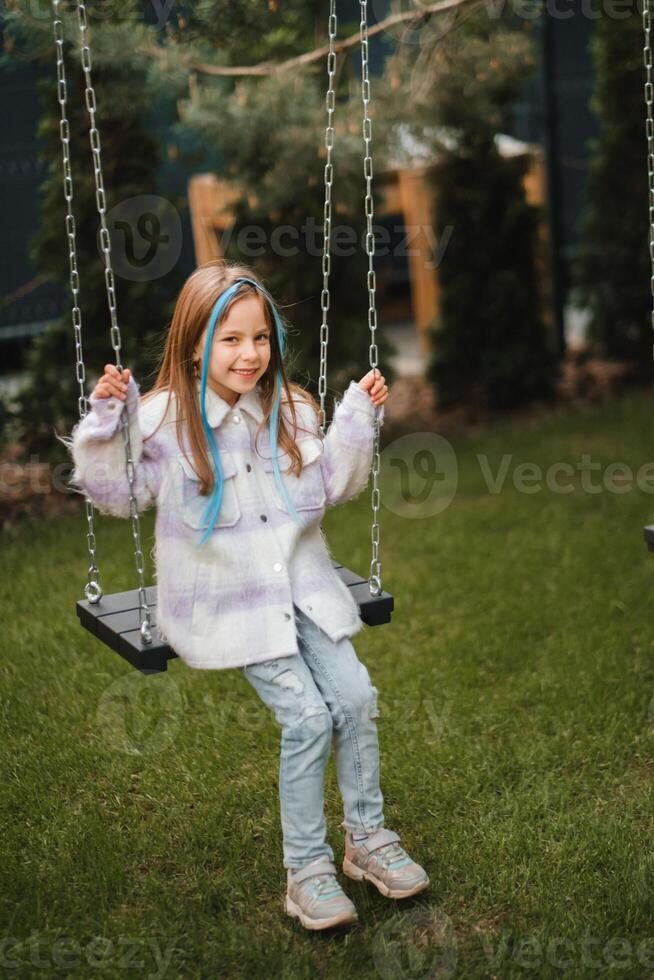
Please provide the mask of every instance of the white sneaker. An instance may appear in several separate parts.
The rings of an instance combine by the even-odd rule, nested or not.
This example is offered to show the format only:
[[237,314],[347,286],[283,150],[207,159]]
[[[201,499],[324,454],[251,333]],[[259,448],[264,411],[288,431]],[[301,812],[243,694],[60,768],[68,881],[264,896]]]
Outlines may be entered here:
[[411,896],[427,888],[430,883],[427,873],[420,865],[413,861],[399,843],[400,839],[398,834],[386,828],[379,828],[360,841],[354,841],[351,832],[346,829],[345,840],[345,854],[342,871],[349,877],[356,880],[366,879],[376,886],[382,895],[391,898],[398,899]]
[[359,919],[355,906],[343,891],[336,877],[336,867],[326,856],[322,856],[297,870],[287,869],[287,889],[285,904],[287,914],[298,919],[306,929],[318,930],[355,922]]

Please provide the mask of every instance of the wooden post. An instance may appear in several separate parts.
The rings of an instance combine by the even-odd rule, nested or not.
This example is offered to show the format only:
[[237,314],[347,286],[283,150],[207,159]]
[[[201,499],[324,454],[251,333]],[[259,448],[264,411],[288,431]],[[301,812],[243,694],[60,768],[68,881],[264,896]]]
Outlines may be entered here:
[[424,168],[410,170],[402,169],[397,171],[398,184],[407,240],[413,312],[422,351],[428,354],[430,347],[427,330],[439,312],[439,293],[435,257],[432,253],[433,229],[432,194],[426,182]]
[[191,215],[196,264],[201,265],[206,262],[223,256],[219,233],[229,228],[233,222],[231,204],[240,196],[238,191],[226,181],[218,179],[214,174],[200,174],[192,177],[188,183],[188,196]]
[[[543,303],[543,319],[548,329],[553,332],[555,328],[555,317],[551,284],[547,277],[546,258],[548,252],[551,248],[549,229],[546,214],[542,210],[539,225],[539,252],[536,257],[536,266],[539,286]],[[538,144],[529,144],[529,167],[524,176],[523,183],[527,203],[544,209],[546,202],[547,178],[545,152],[543,147]]]

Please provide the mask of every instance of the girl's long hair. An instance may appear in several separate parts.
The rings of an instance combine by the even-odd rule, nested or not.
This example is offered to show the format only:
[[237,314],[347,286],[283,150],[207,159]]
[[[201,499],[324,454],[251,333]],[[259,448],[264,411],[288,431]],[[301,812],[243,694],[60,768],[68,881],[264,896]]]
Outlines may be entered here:
[[[193,370],[193,353],[207,327],[214,307],[221,294],[241,278],[251,279],[266,289],[247,265],[217,259],[199,266],[184,283],[177,299],[160,366],[154,386],[141,400],[145,401],[158,392],[168,392],[168,399],[162,421],[166,418],[169,404],[173,394],[177,400],[176,433],[178,444],[183,448],[186,435],[200,483],[200,495],[212,495],[216,487],[216,474],[203,422],[196,377]],[[310,393],[288,379],[274,319],[268,302],[257,287],[248,283],[240,283],[215,326],[216,331],[227,316],[233,304],[245,296],[256,295],[261,299],[270,331],[271,355],[267,370],[258,382],[264,418],[256,434],[257,441],[262,428],[269,424],[275,405],[275,377],[281,379],[281,401],[287,404],[291,415],[293,432],[289,428],[282,412],[275,412],[278,420],[275,440],[271,431],[271,446],[277,445],[289,455],[292,462],[288,472],[300,475],[302,471],[302,458],[295,437],[299,428],[294,403],[296,397],[306,399],[318,415],[321,407]],[[217,481],[222,485],[222,473]]]

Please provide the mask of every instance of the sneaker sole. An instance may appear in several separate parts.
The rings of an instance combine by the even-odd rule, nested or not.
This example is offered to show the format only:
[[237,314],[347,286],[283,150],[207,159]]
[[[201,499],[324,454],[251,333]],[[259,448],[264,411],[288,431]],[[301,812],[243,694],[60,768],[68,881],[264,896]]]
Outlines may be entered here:
[[356,911],[352,912],[344,912],[333,916],[329,918],[315,919],[306,915],[287,894],[285,898],[285,910],[289,916],[299,919],[300,923],[307,929],[312,930],[320,930],[337,926],[354,923],[358,921],[358,915]]
[[343,872],[349,877],[354,880],[360,881],[365,879],[370,882],[386,897],[397,899],[409,897],[418,893],[426,889],[431,884],[428,878],[409,889],[393,889],[371,872],[363,870],[350,861],[346,857],[343,862]]

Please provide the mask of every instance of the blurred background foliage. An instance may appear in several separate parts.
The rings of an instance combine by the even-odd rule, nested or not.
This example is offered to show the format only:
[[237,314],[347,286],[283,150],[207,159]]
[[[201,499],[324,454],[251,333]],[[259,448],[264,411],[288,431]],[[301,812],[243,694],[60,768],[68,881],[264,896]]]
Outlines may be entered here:
[[[274,70],[282,61],[326,45],[326,7],[322,1],[176,3],[160,24],[156,6],[126,0],[89,19],[108,205],[141,194],[160,194],[183,215],[189,207],[183,193],[166,183],[164,129],[179,163],[191,174],[205,168],[209,153],[218,173],[240,189],[226,255],[250,263],[272,291],[290,324],[291,377],[314,389],[320,347],[326,58],[286,71]],[[433,233],[440,242],[450,235],[439,270],[440,312],[430,331],[432,353],[426,372],[440,408],[470,403],[501,411],[555,396],[561,355],[545,314],[550,259],[538,233],[547,216],[524,198],[524,158],[502,156],[497,147],[518,94],[536,69],[534,20],[467,2],[437,16],[416,15],[417,44],[394,44],[393,32],[372,77],[373,148],[376,173],[395,158],[400,125],[432,155],[431,187],[436,204]],[[593,144],[583,252],[577,268],[576,291],[591,315],[590,336],[598,355],[630,360],[640,378],[651,377],[647,237],[642,112],[642,23],[635,3],[628,19],[597,18],[593,51],[597,72],[595,106],[601,129]],[[41,81],[41,135],[48,171],[41,188],[39,228],[32,246],[33,262],[67,289],[68,272],[51,21],[46,16],[30,17],[23,5],[12,1],[4,12],[2,70],[29,60],[52,72]],[[63,5],[68,54],[68,94],[88,389],[106,361],[112,358],[82,81],[76,18],[71,4]],[[67,432],[76,419],[78,394],[71,320],[68,314],[32,342],[27,365],[30,380],[17,398],[20,435],[27,449],[58,457],[52,426]],[[347,224],[361,244],[365,232],[360,50],[337,59],[334,168],[333,223]],[[359,247],[352,256],[332,255],[328,394],[335,394],[368,363],[366,253]],[[153,379],[182,275],[179,265],[164,276],[143,283],[116,278],[124,357],[146,389]],[[256,226],[265,245],[254,259],[239,253],[239,231]],[[295,231],[299,245],[284,256],[270,243],[284,226]],[[381,328],[377,335],[380,365],[392,383],[391,344]],[[262,75],[216,75],[211,69],[268,64]],[[358,20],[339,18],[339,39],[358,32]]]

